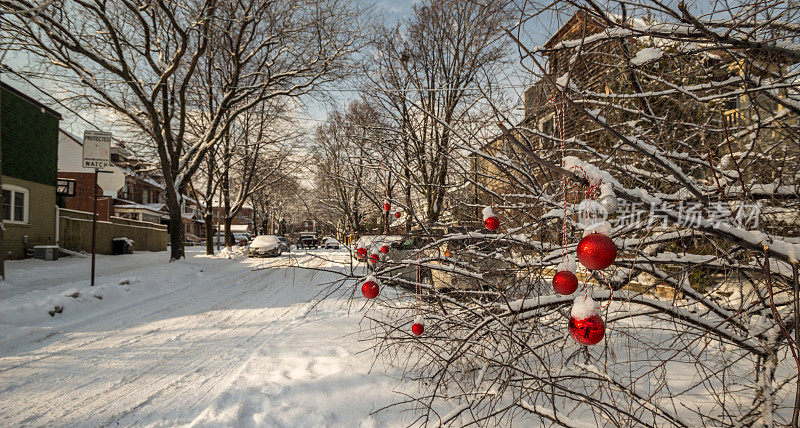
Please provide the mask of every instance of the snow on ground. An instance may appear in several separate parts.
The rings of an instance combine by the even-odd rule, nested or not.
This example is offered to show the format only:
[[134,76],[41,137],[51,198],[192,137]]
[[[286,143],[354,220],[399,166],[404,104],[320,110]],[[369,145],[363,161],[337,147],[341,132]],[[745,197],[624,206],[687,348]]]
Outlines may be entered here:
[[[401,426],[409,423],[399,412],[370,413],[399,399],[394,392],[406,387],[385,373],[369,372],[374,357],[356,335],[364,309],[347,304],[350,288],[317,303],[318,285],[337,279],[336,273],[306,270],[299,265],[340,269],[335,262],[348,260],[348,252],[319,251],[267,259],[205,257],[199,249],[190,249],[186,261],[167,263],[166,253],[137,253],[133,255],[98,257],[98,287],[88,288],[89,259],[72,257],[53,262],[30,260],[6,263],[10,285],[0,291],[0,426],[30,425],[43,426],[131,425],[142,426]],[[43,309],[61,303],[64,311],[51,317]],[[102,301],[90,294],[102,289]],[[78,290],[79,298],[64,296]]]

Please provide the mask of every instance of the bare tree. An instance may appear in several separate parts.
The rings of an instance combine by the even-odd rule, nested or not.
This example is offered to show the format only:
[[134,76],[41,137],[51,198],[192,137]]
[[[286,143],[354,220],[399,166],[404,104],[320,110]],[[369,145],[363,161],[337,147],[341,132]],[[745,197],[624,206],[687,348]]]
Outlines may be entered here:
[[335,112],[330,115],[326,123],[317,128],[313,148],[316,193],[321,194],[320,203],[335,217],[343,220],[345,232],[355,234],[366,232],[366,225],[371,214],[380,212],[384,200],[385,177],[388,170],[386,162],[390,162],[392,158],[383,158],[377,150],[386,137],[380,118],[374,108],[364,101],[357,101],[350,104],[344,112]]
[[[207,152],[224,138],[230,123],[242,113],[267,100],[299,96],[344,74],[346,61],[358,47],[354,37],[362,30],[360,8],[346,0],[304,1],[254,1],[238,2],[213,0],[181,2],[157,1],[112,1],[58,1],[37,14],[3,15],[3,29],[14,34],[22,48],[47,61],[53,74],[60,73],[73,79],[73,84],[86,88],[92,103],[114,112],[137,126],[151,139],[159,160],[166,185],[170,213],[171,259],[183,257],[183,231],[180,208],[181,193],[201,164]],[[199,101],[193,89],[208,71],[219,75],[211,81],[219,84],[218,101],[208,116],[204,133],[195,139],[187,135],[187,121]],[[4,9],[19,11],[33,9],[39,3],[23,0],[3,2]],[[212,67],[201,67],[203,59],[213,53]]]
[[224,138],[220,148],[220,159],[217,167],[224,227],[224,234],[227,243],[231,242],[231,225],[233,220],[253,194],[286,178],[290,162],[289,155],[293,149],[293,140],[297,137],[287,124],[279,119],[277,112],[267,113],[264,105],[240,116],[239,120],[229,128],[229,134]]
[[412,192],[422,195],[420,223],[436,224],[445,208],[445,197],[453,187],[451,163],[458,148],[453,142],[455,132],[473,135],[483,129],[492,117],[480,108],[498,102],[490,88],[499,77],[496,73],[506,61],[506,39],[500,30],[509,17],[503,3],[478,4],[474,2],[448,1],[423,2],[414,7],[413,15],[403,24],[391,29],[384,29],[378,39],[372,84],[368,92],[396,134],[387,142],[392,145],[400,168],[394,176],[404,184],[406,204],[412,205]]

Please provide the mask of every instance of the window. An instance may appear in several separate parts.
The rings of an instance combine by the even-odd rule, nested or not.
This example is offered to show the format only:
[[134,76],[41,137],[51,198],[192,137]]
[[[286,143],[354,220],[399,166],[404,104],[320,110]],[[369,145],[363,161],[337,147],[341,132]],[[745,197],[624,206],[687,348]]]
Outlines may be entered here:
[[23,224],[28,222],[29,193],[28,189],[13,185],[3,185],[2,196],[2,210],[3,220],[9,223],[18,223]]

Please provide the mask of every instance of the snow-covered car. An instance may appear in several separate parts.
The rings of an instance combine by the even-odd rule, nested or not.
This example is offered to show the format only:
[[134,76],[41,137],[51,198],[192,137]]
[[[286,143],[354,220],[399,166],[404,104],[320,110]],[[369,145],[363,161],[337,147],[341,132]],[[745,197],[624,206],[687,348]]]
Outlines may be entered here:
[[278,256],[282,254],[282,244],[278,237],[274,235],[259,235],[253,240],[248,249],[248,256],[252,257],[255,256]]
[[322,239],[322,247],[326,249],[339,249],[341,245],[341,244],[336,238],[330,237],[325,237],[323,238]]

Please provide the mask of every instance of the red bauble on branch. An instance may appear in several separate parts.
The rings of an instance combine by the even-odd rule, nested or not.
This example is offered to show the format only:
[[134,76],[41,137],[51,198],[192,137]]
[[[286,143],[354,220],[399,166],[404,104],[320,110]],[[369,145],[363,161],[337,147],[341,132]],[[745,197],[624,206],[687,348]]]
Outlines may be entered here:
[[357,258],[363,260],[367,258],[367,249],[364,247],[358,247],[356,252]]
[[569,295],[573,293],[577,290],[579,284],[578,280],[576,276],[573,272],[569,271],[559,271],[553,278],[552,283],[554,290],[558,293],[562,295]]
[[601,270],[606,268],[612,264],[616,258],[617,250],[613,241],[606,235],[599,233],[591,233],[583,238],[579,243],[577,249],[577,256],[580,262],[587,268],[593,270]]
[[412,326],[412,333],[417,336],[421,335],[424,331],[423,318],[421,315],[417,315]]
[[385,212],[389,212],[391,209],[391,205],[388,201],[384,201],[383,205],[383,209]]
[[388,254],[389,250],[389,247],[386,245],[382,245],[380,249],[381,253],[386,254]]
[[603,321],[597,313],[598,307],[597,303],[592,299],[587,296],[579,296],[575,298],[573,306],[571,310],[571,317],[568,324],[569,331],[574,340],[584,345],[594,345],[604,338],[605,330],[605,325]]
[[364,297],[368,299],[373,299],[378,296],[380,289],[379,285],[377,281],[373,276],[369,276],[363,285],[361,291]]
[[499,226],[499,220],[495,214],[494,214],[491,206],[488,206],[483,209],[483,216],[485,227],[490,231],[494,231],[498,230]]
[[568,326],[569,331],[574,340],[584,345],[595,345],[603,339],[605,332],[605,325],[600,316],[595,314],[583,319],[578,319],[574,316],[570,318]]
[[377,254],[371,254],[370,257],[370,262],[374,264],[377,264],[380,260],[380,256]]
[[399,218],[398,219],[401,217],[401,213],[398,211],[394,213],[395,218]]

